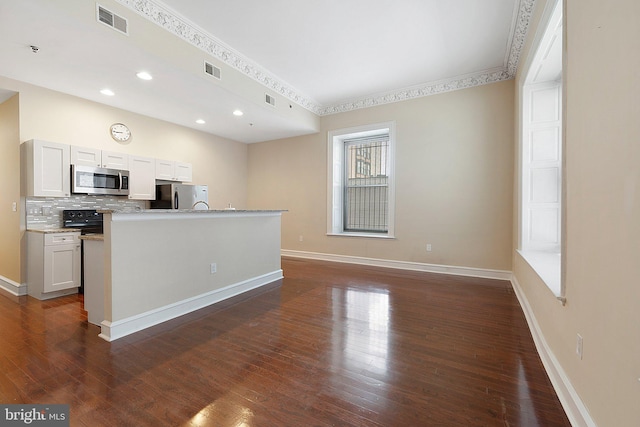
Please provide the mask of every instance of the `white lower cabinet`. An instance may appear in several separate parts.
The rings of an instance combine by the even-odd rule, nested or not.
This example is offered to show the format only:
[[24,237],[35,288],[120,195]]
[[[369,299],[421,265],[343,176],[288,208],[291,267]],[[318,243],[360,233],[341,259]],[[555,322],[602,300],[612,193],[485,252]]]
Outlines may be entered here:
[[38,299],[42,300],[75,293],[80,285],[81,275],[81,249],[80,232],[43,233],[30,230],[27,234],[27,288],[28,294]]

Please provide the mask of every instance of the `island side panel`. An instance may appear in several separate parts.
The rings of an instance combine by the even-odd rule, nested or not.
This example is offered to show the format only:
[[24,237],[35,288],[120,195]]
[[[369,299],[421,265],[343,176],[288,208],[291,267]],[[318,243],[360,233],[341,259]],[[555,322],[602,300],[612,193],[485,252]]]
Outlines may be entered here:
[[[233,214],[222,216],[208,216],[204,214],[196,214],[178,219],[158,219],[144,220],[132,213],[131,221],[120,218],[109,222],[109,226],[105,228],[105,241],[109,246],[109,272],[104,275],[110,279],[105,297],[111,298],[105,305],[105,319],[114,323],[234,285],[262,276],[281,271],[280,256],[280,236],[281,214],[251,215]],[[216,263],[216,273],[211,273],[211,263]]]

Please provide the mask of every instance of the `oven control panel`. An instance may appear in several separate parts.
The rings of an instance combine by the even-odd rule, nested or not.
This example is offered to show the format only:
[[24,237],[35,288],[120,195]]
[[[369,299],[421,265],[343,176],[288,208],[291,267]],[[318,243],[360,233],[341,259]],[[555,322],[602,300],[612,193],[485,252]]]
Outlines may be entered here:
[[84,233],[102,233],[103,229],[103,215],[94,209],[80,209],[76,210],[63,210],[63,228],[75,228]]

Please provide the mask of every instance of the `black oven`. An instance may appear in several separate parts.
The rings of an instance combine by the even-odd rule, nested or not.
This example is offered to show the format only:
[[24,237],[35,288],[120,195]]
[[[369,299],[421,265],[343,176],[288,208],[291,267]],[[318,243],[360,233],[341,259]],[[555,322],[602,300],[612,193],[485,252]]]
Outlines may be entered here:
[[[103,234],[103,214],[98,212],[94,209],[79,209],[77,210],[63,210],[63,227],[76,229],[81,232],[82,235],[93,234]],[[81,281],[79,289],[79,293],[84,293],[84,248],[84,244],[81,247]]]
[[103,215],[96,210],[84,209],[80,209],[76,210],[63,210],[63,228],[74,228],[81,232],[81,234],[103,234]]

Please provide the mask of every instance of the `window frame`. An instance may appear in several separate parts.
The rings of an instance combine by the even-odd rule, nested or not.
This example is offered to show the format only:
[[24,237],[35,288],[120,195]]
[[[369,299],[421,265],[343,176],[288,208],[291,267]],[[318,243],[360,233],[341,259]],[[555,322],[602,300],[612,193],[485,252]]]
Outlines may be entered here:
[[[553,83],[559,87],[561,99],[558,106],[560,110],[560,163],[560,211],[558,244],[548,245],[536,245],[524,234],[528,232],[529,224],[526,218],[528,201],[524,200],[530,190],[531,181],[526,175],[530,170],[523,158],[531,147],[527,134],[531,129],[525,122],[530,113],[531,89],[537,86],[544,86],[543,82],[533,83],[533,78],[540,65],[540,58],[547,54],[550,41],[558,25],[562,25],[564,31],[566,22],[564,18],[564,0],[551,0],[546,5],[529,54],[524,63],[518,89],[519,93],[518,166],[518,230],[516,251],[531,267],[561,303],[566,303],[566,271],[565,267],[566,259],[566,167],[566,147],[565,143],[566,125],[566,85],[564,84],[566,52],[563,46],[562,57],[562,72],[560,81]],[[566,43],[566,34],[563,34],[563,42]],[[549,81],[545,84],[553,85]]]
[[[365,237],[389,239],[395,239],[395,149],[396,141],[394,121],[385,122],[354,127],[328,131],[327,153],[327,236]],[[345,182],[344,173],[345,156],[344,143],[347,140],[379,135],[387,132],[389,136],[388,169],[388,203],[387,207],[388,231],[384,233],[376,232],[344,231],[344,186]]]

